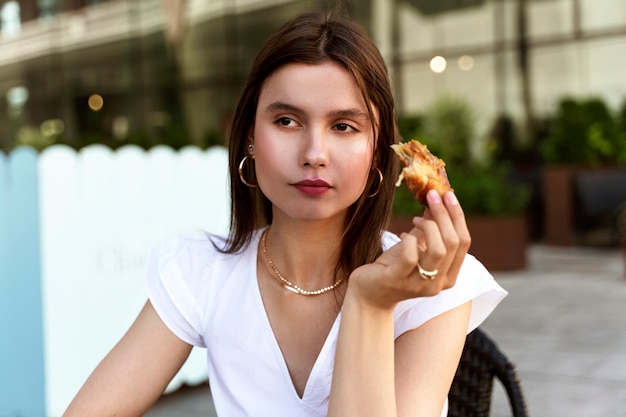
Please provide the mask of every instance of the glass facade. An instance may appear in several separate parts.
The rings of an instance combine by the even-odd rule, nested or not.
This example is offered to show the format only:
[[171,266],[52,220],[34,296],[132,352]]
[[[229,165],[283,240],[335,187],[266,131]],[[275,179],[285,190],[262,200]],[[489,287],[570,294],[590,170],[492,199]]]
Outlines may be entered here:
[[[0,52],[0,147],[5,150],[24,142],[40,147],[60,140],[77,148],[96,141],[115,147],[129,142],[145,146],[164,142],[176,147],[189,143],[204,145],[223,140],[243,79],[260,44],[285,20],[304,9],[334,7],[336,0],[175,0],[165,3],[160,0],[1,0]],[[563,96],[601,96],[615,109],[623,100],[626,81],[615,68],[625,67],[626,11],[622,0],[449,0],[434,3],[420,0],[345,0],[350,13],[372,32],[389,64],[400,114],[419,114],[440,95],[451,93],[467,99],[479,115],[477,125],[483,135],[495,119],[505,114],[521,125],[529,110],[538,118],[550,114]],[[525,4],[525,26],[520,26],[520,4]],[[101,104],[92,108],[89,103],[99,97]],[[42,129],[43,123],[63,128]],[[520,62],[524,62],[527,73],[522,75]]]
[[[243,79],[257,50],[270,33],[292,15],[309,8],[328,8],[327,1],[182,1],[183,12],[178,23],[160,0],[124,1],[69,1],[39,0],[35,2],[20,2],[26,20],[16,38],[0,38],[0,47],[11,54],[0,58],[0,147],[6,150],[17,144],[28,143],[37,147],[59,142],[78,147],[97,142],[114,147],[129,143],[147,147],[157,144],[167,144],[177,148],[189,143],[205,146],[216,142],[223,143],[228,123],[242,86]],[[179,40],[171,38],[169,28],[183,23]],[[9,102],[9,91],[17,91],[16,98]],[[24,48],[29,48],[34,52],[28,55]]]

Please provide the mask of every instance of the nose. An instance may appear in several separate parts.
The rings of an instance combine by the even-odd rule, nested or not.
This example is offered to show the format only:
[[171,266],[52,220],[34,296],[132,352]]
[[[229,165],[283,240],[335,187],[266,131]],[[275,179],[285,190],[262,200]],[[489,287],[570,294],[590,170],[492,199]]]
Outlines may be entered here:
[[302,155],[302,166],[317,167],[326,166],[328,163],[328,147],[326,135],[322,130],[312,129],[305,133]]

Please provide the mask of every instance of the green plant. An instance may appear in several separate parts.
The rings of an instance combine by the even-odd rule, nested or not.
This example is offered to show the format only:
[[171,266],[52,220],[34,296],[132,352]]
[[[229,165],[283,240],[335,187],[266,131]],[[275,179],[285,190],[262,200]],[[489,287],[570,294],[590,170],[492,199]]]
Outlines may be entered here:
[[510,166],[505,163],[457,169],[451,166],[448,170],[448,176],[456,194],[466,214],[482,216],[504,217],[523,213],[528,206],[531,196],[531,186],[525,183],[510,179]]
[[467,101],[458,97],[444,95],[435,100],[431,106],[425,112],[423,124],[423,134],[431,151],[440,156],[450,165],[459,166],[464,166],[472,163],[470,148],[475,138],[475,116],[473,110]]
[[393,209],[393,215],[401,217],[410,217],[422,215],[424,209],[417,201],[414,196],[406,186],[403,184],[397,188],[394,196]]
[[626,141],[620,132],[619,117],[614,116],[603,100],[599,98],[579,100],[571,98],[566,98],[560,101],[557,111],[551,124],[549,134],[540,142],[539,151],[544,161],[549,164],[573,164],[590,166],[617,162],[624,157],[625,150],[622,142]]
[[423,125],[424,121],[422,116],[418,114],[411,114],[409,115],[402,115],[398,117],[398,129],[401,137],[406,139],[411,138],[417,137],[422,135]]
[[625,98],[618,112],[617,117],[617,140],[616,161],[620,164],[626,164],[626,98]]
[[201,139],[200,147],[204,149],[209,148],[213,146],[226,146],[226,142],[224,136],[216,129],[208,129],[204,134]]

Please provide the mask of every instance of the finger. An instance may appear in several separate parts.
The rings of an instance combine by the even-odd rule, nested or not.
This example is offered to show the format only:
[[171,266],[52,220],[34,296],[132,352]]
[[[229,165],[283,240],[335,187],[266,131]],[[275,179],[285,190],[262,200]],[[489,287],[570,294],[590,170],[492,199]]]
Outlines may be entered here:
[[[465,217],[461,208],[453,193],[445,193],[442,199],[436,191],[431,190],[427,195],[429,211],[428,216],[424,216],[424,220],[418,220],[422,225],[426,226],[432,222],[437,226],[439,237],[442,244],[437,250],[443,250],[443,257],[440,252],[435,254],[439,259],[438,268],[438,275],[443,286],[448,288],[454,285],[467,251],[469,236],[465,222]],[[430,234],[427,227],[422,228],[427,239],[428,250],[420,254],[420,266],[425,269],[430,268],[431,247],[436,250],[437,246],[432,246],[433,238],[437,234]],[[428,217],[433,218],[429,222]]]
[[417,260],[417,256],[418,238],[416,229],[412,229],[410,233],[404,232],[400,234],[400,241],[385,251],[377,258],[375,262],[383,266],[388,267],[393,269],[397,268],[406,269],[412,267]]
[[471,239],[464,213],[454,193],[452,192],[448,192],[444,195],[443,200],[448,212],[453,225],[459,238],[459,244],[460,248],[467,250],[471,243]]
[[455,229],[458,239],[458,247],[455,256],[450,265],[449,273],[456,277],[460,269],[466,254],[471,244],[471,236],[467,226],[463,210],[453,192],[449,192],[444,195],[443,200]]
[[421,237],[424,244],[418,245],[418,261],[420,266],[426,270],[434,270],[439,268],[447,253],[446,247],[442,239],[438,224],[434,220],[430,220],[419,217],[417,217],[412,220],[416,231]]
[[[420,218],[414,219],[418,223],[418,227],[414,227],[410,233],[403,233],[400,235],[401,241],[386,252],[396,250],[395,258],[392,262],[395,264],[403,264],[403,267],[411,270],[410,274],[414,275],[419,272],[419,265],[424,264],[423,269],[428,272],[437,269],[438,260],[436,246],[443,248],[443,243],[435,237],[433,238],[429,237],[430,247],[428,258],[431,261],[425,262],[426,256],[427,245],[420,244],[420,240],[424,240],[426,235],[432,235],[433,233],[424,233],[424,229],[431,228],[436,234],[436,224],[431,221],[431,225],[423,225]],[[389,261],[386,261],[389,267]],[[445,252],[445,249],[440,252]]]
[[424,210],[423,216],[426,219],[433,219],[432,215],[428,207],[427,206]]
[[410,233],[404,233],[400,234],[400,241],[385,252],[374,262],[381,267],[376,275],[380,276],[387,274],[395,279],[384,280],[393,291],[399,291],[405,294],[402,299],[424,296],[430,296],[435,295],[443,289],[440,280],[434,280],[426,279],[421,276],[417,267],[418,259],[418,240],[416,235],[423,233],[418,229],[414,228]]
[[[413,228],[411,233],[404,233],[402,236],[403,242],[410,242],[413,244],[405,246],[405,259],[409,260],[408,273],[404,288],[416,296],[433,296],[440,292],[444,288],[448,286],[440,280],[437,280],[438,274],[436,267],[422,267],[421,263],[429,265],[423,256],[419,257],[417,252],[421,252],[416,234],[423,236],[427,235],[421,230],[424,228],[428,229],[429,225],[424,226],[420,225],[421,226]],[[431,221],[432,226],[436,229],[436,224]],[[417,218],[416,222],[421,223],[420,218]],[[431,239],[431,247],[434,246]],[[428,258],[433,258],[429,254]],[[443,246],[441,241],[439,245]]]
[[[424,234],[419,228],[413,227],[407,234],[408,234],[416,238],[418,247],[421,251],[425,251],[426,249],[426,244]],[[413,223],[420,218],[416,216],[412,219],[412,223]]]
[[[437,223],[443,242],[448,253],[455,254],[459,246],[459,236],[447,206],[437,192],[432,189],[427,195],[430,210],[433,220]],[[461,212],[461,218],[463,218],[462,211]],[[461,208],[457,203],[457,207]]]

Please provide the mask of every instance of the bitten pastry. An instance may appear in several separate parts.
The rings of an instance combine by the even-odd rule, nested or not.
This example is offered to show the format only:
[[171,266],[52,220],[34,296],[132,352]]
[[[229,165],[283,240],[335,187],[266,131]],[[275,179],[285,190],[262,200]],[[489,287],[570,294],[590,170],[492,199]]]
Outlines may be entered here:
[[408,142],[390,145],[399,157],[404,167],[399,176],[396,186],[400,185],[403,179],[409,189],[414,195],[421,205],[427,206],[426,194],[432,189],[436,190],[441,196],[448,191],[452,191],[445,169],[445,162],[431,153],[425,145],[416,140],[412,140]]

